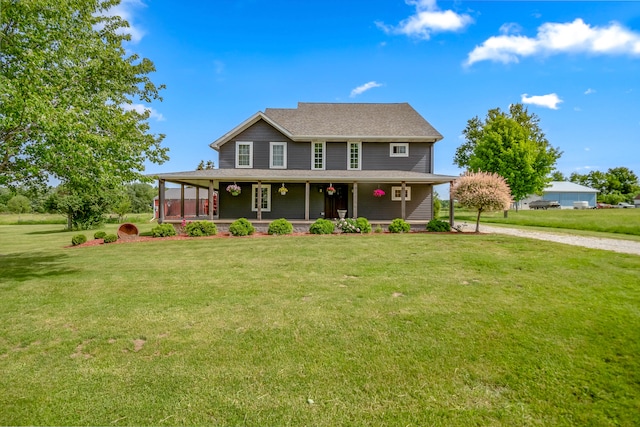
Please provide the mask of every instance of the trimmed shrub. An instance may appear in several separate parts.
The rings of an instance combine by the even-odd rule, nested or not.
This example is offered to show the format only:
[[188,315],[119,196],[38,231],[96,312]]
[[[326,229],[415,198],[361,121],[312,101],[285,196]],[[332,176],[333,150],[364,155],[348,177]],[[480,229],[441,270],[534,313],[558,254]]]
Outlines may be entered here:
[[356,220],[352,218],[344,218],[337,221],[336,227],[341,230],[342,233],[360,233],[361,231],[357,224]]
[[372,231],[372,227],[367,218],[363,217],[358,217],[356,221],[356,224],[358,228],[359,228],[361,233],[369,233]]
[[83,234],[78,234],[72,237],[72,245],[75,246],[80,245],[86,242],[87,241],[87,237]]
[[379,223],[374,230],[375,233],[383,233],[383,228]]
[[268,229],[268,234],[273,235],[280,235],[291,234],[293,231],[293,227],[291,223],[283,218],[275,220],[270,223]]
[[240,218],[233,222],[229,227],[229,232],[234,236],[243,236],[252,235],[255,231],[255,229],[251,222],[245,218]]
[[393,233],[398,233],[409,232],[410,230],[410,226],[407,222],[400,218],[395,218],[388,227],[388,230]]
[[115,242],[118,240],[118,236],[115,234],[107,234],[104,238],[104,243],[106,244]]
[[104,231],[98,231],[94,233],[94,239],[104,239],[107,233]]
[[323,218],[319,218],[309,227],[309,232],[313,234],[331,234],[334,232],[335,226],[333,222],[329,220]]
[[151,232],[153,237],[165,237],[174,236],[177,234],[175,229],[173,225],[165,223],[166,224],[160,224],[152,228]]
[[188,236],[193,237],[209,236],[217,234],[217,228],[215,224],[211,222],[207,221],[195,221],[187,224],[184,229]]
[[448,222],[437,219],[433,219],[428,222],[426,226],[426,230],[430,232],[450,232],[451,230],[450,224]]

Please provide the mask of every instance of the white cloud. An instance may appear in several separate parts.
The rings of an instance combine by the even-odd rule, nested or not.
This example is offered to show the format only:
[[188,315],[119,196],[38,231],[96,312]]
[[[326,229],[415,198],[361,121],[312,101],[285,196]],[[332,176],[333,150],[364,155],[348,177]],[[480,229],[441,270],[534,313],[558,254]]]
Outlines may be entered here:
[[589,95],[597,92],[595,91],[597,90],[591,89],[593,88],[588,88],[584,93],[585,95]]
[[522,103],[535,105],[552,109],[558,109],[558,104],[564,102],[554,93],[551,94],[535,96],[528,96],[528,94],[522,94],[521,99]]
[[140,0],[122,0],[121,3],[109,9],[102,14],[105,16],[119,16],[128,22],[129,27],[120,31],[121,34],[127,33],[131,35],[131,42],[138,43],[146,33],[141,28],[134,23],[134,17],[135,9],[145,7],[147,6]]
[[429,39],[432,33],[443,32],[450,32],[462,30],[468,25],[472,23],[473,19],[468,15],[464,14],[459,14],[451,10],[440,10],[437,5],[435,0],[407,0],[406,3],[415,7],[415,13],[408,18],[400,22],[397,26],[387,25],[381,22],[376,22],[377,26],[387,33],[396,34],[403,34],[408,36],[412,36],[424,39]]
[[369,82],[357,87],[351,91],[350,95],[351,99],[373,88],[380,87],[383,85],[374,81],[371,81]]
[[466,63],[467,67],[474,63],[486,60],[506,63],[513,62],[517,63],[521,57],[537,55],[551,55],[563,53],[620,54],[640,55],[640,33],[630,31],[614,21],[605,27],[591,26],[581,19],[577,19],[572,22],[566,23],[545,23],[538,28],[538,32],[535,38],[517,35],[505,35],[491,37],[482,44],[469,53]]
[[501,26],[499,30],[501,34],[507,35],[508,34],[519,33],[522,31],[522,27],[519,24],[515,23],[506,23]]
[[163,115],[152,108],[146,106],[142,104],[121,104],[121,108],[126,111],[135,111],[140,114],[144,114],[147,110],[149,113],[149,117],[154,119],[158,121],[166,121]]

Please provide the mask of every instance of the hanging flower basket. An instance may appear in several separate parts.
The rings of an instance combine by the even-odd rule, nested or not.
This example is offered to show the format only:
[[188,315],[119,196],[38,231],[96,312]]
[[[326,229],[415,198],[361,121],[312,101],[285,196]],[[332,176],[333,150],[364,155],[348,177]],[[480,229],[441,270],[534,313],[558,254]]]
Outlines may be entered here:
[[231,184],[227,186],[226,189],[232,196],[238,196],[241,192],[241,188],[239,185],[235,184]]
[[385,196],[385,191],[381,189],[375,189],[373,192],[373,196],[379,198]]
[[283,196],[287,194],[288,190],[283,184],[278,190],[279,193]]
[[334,187],[333,186],[329,186],[326,190],[328,195],[333,195],[335,192],[336,191]]

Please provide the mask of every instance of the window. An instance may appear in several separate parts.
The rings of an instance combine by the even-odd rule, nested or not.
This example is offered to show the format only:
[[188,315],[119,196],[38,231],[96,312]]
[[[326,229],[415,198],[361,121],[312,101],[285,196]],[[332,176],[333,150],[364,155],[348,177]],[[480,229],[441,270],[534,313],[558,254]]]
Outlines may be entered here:
[[270,142],[270,168],[275,169],[286,169],[287,165],[287,146],[286,142]]
[[[261,187],[262,190],[261,211],[266,212],[271,212],[271,185],[267,184],[263,184]],[[256,212],[258,209],[258,185],[253,183],[252,188],[252,211]]]
[[325,142],[312,142],[312,151],[311,153],[312,157],[311,161],[313,170],[325,170],[325,152],[326,146]]
[[361,142],[348,142],[348,159],[347,170],[361,170]]
[[407,143],[391,143],[390,146],[390,157],[408,157],[409,155],[409,144]]
[[253,142],[246,142],[236,141],[236,168],[253,168],[253,161]]
[[[394,186],[393,188],[392,186],[391,199],[393,201],[401,201],[402,199],[402,187],[400,186]],[[411,199],[411,187],[405,187],[405,201],[410,201]]]

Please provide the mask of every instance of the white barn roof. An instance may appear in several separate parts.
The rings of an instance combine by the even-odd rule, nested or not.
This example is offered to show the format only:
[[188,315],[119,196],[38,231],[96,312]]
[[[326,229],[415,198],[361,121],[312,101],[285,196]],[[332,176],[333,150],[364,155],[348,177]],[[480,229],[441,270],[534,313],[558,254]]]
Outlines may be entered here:
[[546,193],[597,193],[600,191],[595,189],[585,186],[571,182],[565,181],[552,181],[547,188],[543,191]]

